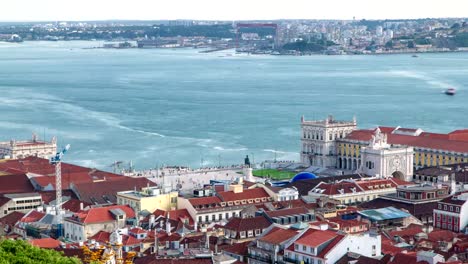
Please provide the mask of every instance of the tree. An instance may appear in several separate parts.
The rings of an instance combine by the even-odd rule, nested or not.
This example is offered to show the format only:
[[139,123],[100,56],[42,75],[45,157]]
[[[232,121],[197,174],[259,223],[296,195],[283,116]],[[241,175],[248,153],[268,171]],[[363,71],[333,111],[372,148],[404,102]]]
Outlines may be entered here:
[[409,41],[407,47],[410,48],[415,48],[415,44],[414,41]]
[[22,240],[8,240],[4,239],[0,241],[0,264],[52,264],[50,263],[59,264],[80,264],[82,263],[79,259],[75,258],[71,258],[63,256],[62,253],[54,250],[43,249],[33,246]]

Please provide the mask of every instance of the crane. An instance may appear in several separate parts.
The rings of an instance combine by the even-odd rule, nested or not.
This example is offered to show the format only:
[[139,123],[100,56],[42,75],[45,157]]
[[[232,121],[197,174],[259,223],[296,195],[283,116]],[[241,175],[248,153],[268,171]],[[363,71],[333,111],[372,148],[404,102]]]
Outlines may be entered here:
[[62,221],[63,221],[61,213],[62,201],[62,197],[61,166],[61,162],[62,158],[67,151],[69,150],[70,146],[68,143],[62,150],[62,151],[56,153],[56,155],[50,158],[50,164],[55,165],[56,187],[55,185],[56,191],[56,216],[57,222],[58,232],[57,236],[60,237],[62,232],[61,233],[62,227]]

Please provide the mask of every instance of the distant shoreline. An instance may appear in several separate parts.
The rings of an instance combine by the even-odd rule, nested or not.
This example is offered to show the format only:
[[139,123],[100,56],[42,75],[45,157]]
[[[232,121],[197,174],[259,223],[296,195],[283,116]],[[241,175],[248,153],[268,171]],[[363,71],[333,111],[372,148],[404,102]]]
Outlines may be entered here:
[[[356,53],[334,54],[315,53],[303,54],[283,54],[261,53],[235,52],[235,54],[255,55],[260,56],[289,56],[293,57],[314,56],[348,56],[391,55],[401,55],[405,54],[416,55],[425,54],[448,53],[463,53],[468,52],[468,47],[461,50],[442,50],[420,51],[396,51],[373,53]],[[33,42],[48,42],[52,43],[61,42],[99,42],[118,43],[127,41],[128,42],[135,42],[135,40],[95,40],[59,40],[55,41],[45,40],[27,40],[19,42],[0,41],[2,43],[20,44],[26,42],[32,43]],[[99,47],[83,47],[80,49],[109,49],[122,50],[129,49],[152,50],[166,50],[189,49],[198,49],[194,47],[182,47],[160,48],[139,48],[136,46],[121,48],[116,47],[110,48],[101,46]],[[222,51],[229,50],[231,49],[222,49],[224,50],[209,52],[198,52],[201,53],[211,53],[215,54]],[[198,48],[201,49],[205,48]]]

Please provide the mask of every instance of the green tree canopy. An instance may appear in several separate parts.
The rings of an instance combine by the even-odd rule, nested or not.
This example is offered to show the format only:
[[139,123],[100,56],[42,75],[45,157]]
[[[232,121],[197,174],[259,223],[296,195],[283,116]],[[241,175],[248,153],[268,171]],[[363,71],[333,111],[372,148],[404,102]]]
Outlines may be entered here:
[[63,256],[62,253],[54,250],[42,249],[31,245],[24,241],[20,240],[10,240],[2,239],[0,242],[0,264],[67,264],[80,264],[82,263],[79,259],[75,258],[71,258]]

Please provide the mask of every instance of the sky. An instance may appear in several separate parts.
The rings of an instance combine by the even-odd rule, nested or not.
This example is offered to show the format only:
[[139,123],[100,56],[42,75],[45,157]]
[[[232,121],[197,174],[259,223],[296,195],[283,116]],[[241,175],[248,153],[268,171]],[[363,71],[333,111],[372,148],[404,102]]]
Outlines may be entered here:
[[337,0],[229,0],[92,0],[0,0],[0,21],[59,21],[94,20],[155,20],[178,19],[211,20],[262,20],[285,19],[354,19],[398,19],[452,17],[468,17],[468,0]]

